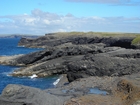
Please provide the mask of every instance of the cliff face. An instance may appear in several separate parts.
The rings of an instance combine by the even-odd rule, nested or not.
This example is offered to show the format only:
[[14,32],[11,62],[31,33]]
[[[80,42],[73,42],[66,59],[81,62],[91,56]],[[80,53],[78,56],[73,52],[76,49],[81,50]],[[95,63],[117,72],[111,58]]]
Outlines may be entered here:
[[20,46],[31,47],[41,47],[45,48],[48,47],[52,47],[60,45],[67,43],[71,43],[75,45],[86,44],[104,43],[105,44],[108,46],[116,46],[126,48],[133,48],[133,46],[131,46],[131,41],[135,38],[133,37],[103,37],[91,36],[93,37],[89,36],[70,36],[60,37],[53,35],[52,36],[50,35],[48,36],[44,36],[36,39],[32,39],[22,38],[19,43],[18,45]]

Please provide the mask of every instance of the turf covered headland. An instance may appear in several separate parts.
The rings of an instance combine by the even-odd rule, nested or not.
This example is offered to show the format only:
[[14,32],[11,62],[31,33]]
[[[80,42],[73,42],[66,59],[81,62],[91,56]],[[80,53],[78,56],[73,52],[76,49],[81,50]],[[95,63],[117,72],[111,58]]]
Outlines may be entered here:
[[[140,98],[140,59],[139,34],[131,33],[112,33],[90,32],[61,32],[57,33],[49,33],[36,39],[32,39],[22,38],[18,45],[28,47],[43,48],[43,50],[25,55],[19,55],[12,57],[0,57],[0,64],[19,66],[23,66],[21,68],[15,71],[10,75],[15,76],[31,76],[35,75],[38,77],[44,77],[57,74],[62,74],[60,81],[57,86],[57,88],[45,90],[41,90],[29,87],[22,86],[18,85],[8,85],[4,90],[0,98],[1,105],[12,102],[12,105],[26,105],[75,105],[75,104],[84,105],[138,105]],[[107,92],[105,96],[101,94],[99,95],[91,94],[90,90],[95,88],[96,87]]]
[[135,47],[140,48],[140,35],[137,36],[137,37],[132,40],[132,45],[137,46]]

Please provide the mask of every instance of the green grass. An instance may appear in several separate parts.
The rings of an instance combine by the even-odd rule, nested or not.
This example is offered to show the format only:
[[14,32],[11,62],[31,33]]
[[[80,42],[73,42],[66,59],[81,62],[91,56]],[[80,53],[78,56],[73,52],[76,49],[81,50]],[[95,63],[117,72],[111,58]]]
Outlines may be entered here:
[[132,45],[140,45],[140,36],[137,36],[134,40],[133,38]]
[[74,36],[86,36],[91,37],[95,36],[100,37],[134,37],[134,38],[138,36],[140,36],[140,33],[126,33],[112,32],[91,32],[93,31],[87,32],[78,32],[75,31],[71,32],[58,32],[51,34],[57,37],[61,37],[59,38],[63,37]]

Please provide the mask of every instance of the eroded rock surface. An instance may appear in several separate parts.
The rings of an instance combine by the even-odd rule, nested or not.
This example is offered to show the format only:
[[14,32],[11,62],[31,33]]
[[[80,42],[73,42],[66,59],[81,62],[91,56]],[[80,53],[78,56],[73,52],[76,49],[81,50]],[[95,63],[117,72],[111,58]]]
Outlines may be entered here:
[[[20,57],[15,61],[19,63],[18,64],[27,66],[28,67],[24,67],[19,70],[16,71],[12,74],[15,76],[30,76],[34,74],[39,75],[37,76],[42,77],[55,74],[64,74],[64,73],[68,74],[68,79],[70,82],[76,79],[91,76],[117,76],[130,75],[130,74],[139,72],[140,68],[139,64],[140,60],[140,51],[138,50],[128,49],[117,47],[100,47],[96,46],[96,48],[91,45],[94,48],[89,49],[87,45],[88,50],[82,50],[78,51],[74,49],[75,50],[57,50],[52,53],[46,54],[46,51],[43,51],[37,52],[23,56]],[[85,54],[83,53],[86,52]],[[70,53],[71,55],[68,54]]]
[[16,85],[8,85],[3,91],[1,96],[0,97],[0,103],[1,101],[0,105],[7,105],[5,104],[10,105],[61,105],[63,104],[63,100],[62,100],[59,98],[55,96],[42,91],[42,90],[36,88],[26,87],[28,86]]
[[[23,66],[21,68],[13,72],[11,75],[16,76],[30,76],[35,74],[39,77],[45,77],[49,75],[60,74],[66,74],[67,76],[68,82],[61,85],[56,88],[43,91],[38,89],[24,86],[14,85],[8,85],[3,92],[0,98],[1,105],[7,105],[11,102],[11,105],[47,105],[63,105],[73,105],[77,104],[82,105],[117,105],[134,105],[139,102],[140,92],[139,76],[140,70],[140,65],[139,67],[140,59],[140,50],[135,47],[131,45],[132,37],[101,37],[93,36],[95,37],[83,36],[74,36],[60,37],[53,35],[48,35],[35,39],[30,39],[22,38],[19,43],[20,46],[31,47],[38,47],[45,48],[41,51],[34,52],[26,55],[21,55],[9,57],[0,57],[0,64],[19,66]],[[101,89],[106,90],[109,94],[105,96],[89,94],[88,92],[90,88],[95,88],[93,87],[97,87]]]
[[[93,76],[86,78],[79,79],[70,83],[66,85],[61,85],[56,88],[49,89],[45,90],[42,90],[30,87],[19,85],[8,85],[3,91],[1,96],[0,97],[0,105],[73,105],[77,104],[82,105],[138,105],[140,98],[140,81],[139,83],[140,77],[140,73],[135,73],[137,74],[128,75],[120,77],[116,77],[102,76],[104,77]],[[93,94],[89,93],[89,89],[94,87],[98,87],[99,89],[107,91],[108,94],[104,95],[100,94]]]
[[54,34],[55,35],[48,35],[35,39],[36,40],[32,39],[22,38],[19,43],[20,46],[33,47],[42,47],[44,48],[50,46],[52,47],[60,45],[67,43],[78,44],[87,44],[102,43],[106,44],[108,46],[121,46],[119,47],[130,48],[134,46],[131,46],[131,41],[135,38],[133,37],[103,37],[91,36],[93,37],[89,36],[74,36],[60,37]]
[[66,87],[68,87],[73,86],[75,90],[78,89],[84,92],[87,92],[85,91],[87,87],[87,86],[92,87],[99,87],[99,88],[104,90],[108,90],[109,94],[107,95],[103,95],[87,94],[83,94],[76,97],[71,98],[71,99],[66,102],[65,101],[65,105],[73,105],[77,104],[82,105],[137,105],[139,104],[140,96],[140,84],[139,79],[140,75],[138,74],[132,74],[132,75],[120,77],[91,77],[78,80],[80,81],[75,81],[70,84],[71,85]]
[[131,42],[134,39],[131,37],[127,37],[129,38],[123,37],[100,37],[78,36],[74,36],[60,37],[53,35],[48,35],[35,39],[28,39],[24,38],[20,40],[19,45],[23,45],[29,47],[38,47],[43,46],[44,50],[36,52],[25,55],[14,57],[10,59],[5,61],[1,60],[0,61],[3,65],[3,63],[12,65],[21,66],[19,65],[25,66],[20,69],[15,71],[12,75],[15,76],[30,76],[34,74],[35,74],[39,77],[44,77],[49,75],[58,74],[67,74],[67,75],[69,82],[76,80],[76,79],[91,76],[117,76],[130,75],[130,74],[139,72],[140,68],[139,66],[140,58],[140,50],[138,49],[132,49]]

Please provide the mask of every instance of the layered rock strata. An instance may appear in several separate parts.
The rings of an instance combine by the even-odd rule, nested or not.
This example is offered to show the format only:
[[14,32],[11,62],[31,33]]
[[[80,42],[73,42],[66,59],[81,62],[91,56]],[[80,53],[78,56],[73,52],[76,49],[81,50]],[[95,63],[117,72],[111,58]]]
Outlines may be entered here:
[[[0,103],[8,105],[11,101],[11,105],[37,105],[40,103],[39,105],[46,105],[46,103],[53,105],[73,105],[77,104],[82,105],[107,105],[111,104],[115,105],[136,105],[139,101],[140,92],[139,85],[140,87],[139,81],[140,65],[139,67],[140,59],[140,50],[136,47],[130,44],[134,37],[108,37],[86,36],[69,36],[61,37],[51,34],[35,39],[30,39],[22,38],[19,43],[20,46],[31,47],[35,47],[44,48],[43,50],[35,52],[25,55],[20,55],[8,57],[0,57],[0,64],[19,66],[23,66],[19,69],[14,71],[11,75],[14,76],[31,76],[35,74],[39,77],[45,77],[50,75],[59,74],[66,74],[66,78],[68,79],[68,83],[63,83],[56,88],[42,91],[42,90],[37,89],[24,86],[15,85],[11,85],[7,86],[0,97]],[[107,91],[109,95],[105,96],[99,95],[92,95],[88,93],[89,89],[96,87]],[[33,97],[33,99],[30,98]]]
[[5,64],[17,66],[25,66],[15,71],[10,75],[17,76],[30,76],[35,74],[39,77],[44,77],[49,75],[58,74],[67,74],[67,75],[69,82],[76,80],[76,79],[91,76],[117,76],[130,75],[130,74],[139,72],[140,68],[139,66],[140,58],[140,50],[138,49],[134,49],[131,45],[131,41],[134,39],[131,37],[128,38],[124,37],[104,37],[74,36],[60,37],[52,35],[47,36],[47,35],[36,39],[28,39],[24,38],[20,40],[19,45],[23,45],[29,47],[38,47],[43,46],[44,48],[43,50],[25,55],[12,57],[10,59],[6,58],[0,57],[3,60],[0,60],[1,64]]

